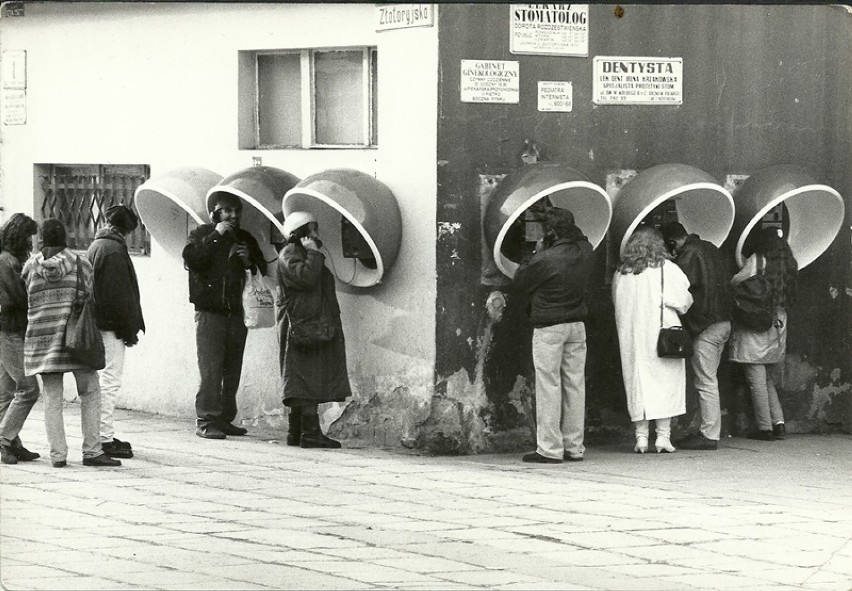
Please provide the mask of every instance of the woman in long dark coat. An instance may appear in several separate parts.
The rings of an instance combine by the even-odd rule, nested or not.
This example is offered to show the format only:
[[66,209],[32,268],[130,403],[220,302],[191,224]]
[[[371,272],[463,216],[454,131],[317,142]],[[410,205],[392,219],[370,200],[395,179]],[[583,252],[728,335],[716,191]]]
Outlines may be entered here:
[[[280,348],[280,364],[284,387],[283,403],[290,408],[287,444],[307,448],[340,448],[340,443],[324,435],[321,431],[317,409],[319,403],[345,400],[351,393],[346,363],[345,344],[333,275],[325,266],[325,256],[319,249],[322,244],[318,237],[318,224],[311,214],[303,212],[292,212],[285,218],[284,233],[287,243],[279,254],[277,272],[278,283],[277,312]],[[290,331],[291,324],[314,320],[324,316],[333,328],[334,336],[330,341],[305,346],[294,344]]]

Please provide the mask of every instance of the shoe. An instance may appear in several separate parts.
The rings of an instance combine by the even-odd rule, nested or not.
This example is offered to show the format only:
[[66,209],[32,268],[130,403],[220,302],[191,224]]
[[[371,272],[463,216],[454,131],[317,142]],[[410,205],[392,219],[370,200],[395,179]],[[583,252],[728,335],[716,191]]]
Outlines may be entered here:
[[66,467],[67,463],[66,460],[55,460],[57,461],[52,461],[51,464],[53,468],[62,468]]
[[766,441],[774,441],[774,436],[772,430],[756,430],[751,432],[747,436],[748,439]]
[[297,407],[292,407],[288,416],[288,433],[286,439],[287,446],[299,446],[301,441],[302,427],[302,418],[301,409]]
[[694,433],[677,441],[676,443],[678,448],[686,450],[717,450],[718,446],[718,442],[705,437],[702,433]]
[[120,460],[114,459],[103,452],[101,455],[89,458],[83,458],[83,466],[100,467],[115,467],[123,465]]
[[240,427],[234,425],[230,423],[226,423],[220,426],[222,432],[226,435],[239,436],[243,436],[247,434],[247,429]]
[[117,438],[113,438],[113,444],[119,449],[124,449],[131,450],[132,448],[131,444],[128,442],[122,441]]
[[669,437],[662,437],[658,436],[655,440],[655,448],[657,453],[672,453],[676,451],[676,448],[672,444]]
[[785,424],[782,422],[774,425],[772,431],[774,438],[780,440],[784,440],[786,436]]
[[128,447],[120,447],[115,440],[109,442],[103,442],[102,445],[103,452],[111,457],[128,459],[133,457],[133,451]]
[[302,414],[302,429],[299,446],[302,448],[315,448],[336,449],[341,448],[341,443],[328,437],[322,433],[319,423],[319,418],[317,414],[307,415]]
[[648,448],[648,437],[643,435],[636,435],[636,443],[634,447],[634,452],[636,453],[643,454],[647,452]]
[[226,439],[226,434],[216,427],[211,425],[206,426],[201,426],[197,427],[196,431],[196,435],[203,438],[208,439]]
[[582,462],[583,460],[583,456],[571,456],[568,452],[564,452],[563,456],[563,460],[565,461],[572,462]]
[[19,461],[25,461],[23,462],[33,461],[41,457],[39,453],[33,452],[28,450],[22,446],[11,449],[14,453]]
[[522,461],[528,463],[558,464],[563,462],[563,460],[556,458],[552,458],[541,455],[537,452],[533,452],[523,456]]
[[18,457],[10,446],[3,445],[0,449],[0,460],[4,464],[18,464]]

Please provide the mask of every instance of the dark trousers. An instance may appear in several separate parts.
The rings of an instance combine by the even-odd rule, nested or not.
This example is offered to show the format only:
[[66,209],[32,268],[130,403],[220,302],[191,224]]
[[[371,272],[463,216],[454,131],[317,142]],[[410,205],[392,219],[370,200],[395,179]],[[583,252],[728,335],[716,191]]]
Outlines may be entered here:
[[243,357],[247,334],[242,315],[227,316],[205,311],[196,311],[196,337],[198,366],[200,375],[200,384],[195,403],[198,426],[221,425],[232,422],[237,415],[236,396],[240,381]]

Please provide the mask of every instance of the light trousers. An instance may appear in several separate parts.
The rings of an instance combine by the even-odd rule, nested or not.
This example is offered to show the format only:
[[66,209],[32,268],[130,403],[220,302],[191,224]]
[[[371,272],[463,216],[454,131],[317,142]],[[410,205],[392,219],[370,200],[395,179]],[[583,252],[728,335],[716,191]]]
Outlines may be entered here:
[[[82,454],[83,458],[94,458],[103,453],[99,437],[100,395],[97,370],[73,370],[81,406]],[[44,388],[44,412],[46,433],[50,449],[50,457],[52,462],[67,460],[68,449],[65,434],[63,412],[63,373],[45,373],[41,375]]]
[[694,351],[691,361],[694,385],[698,393],[701,418],[700,432],[708,439],[716,441],[720,440],[721,432],[721,417],[720,398],[718,380],[718,369],[722,356],[723,349],[731,334],[731,325],[729,321],[715,323],[703,330],[695,339],[693,343]]
[[586,332],[583,322],[575,322],[534,329],[532,345],[536,379],[536,418],[537,452],[543,456],[561,460],[566,452],[572,457],[582,457],[584,453],[585,390]]
[[35,376],[26,376],[24,372],[24,338],[23,334],[4,331],[0,331],[0,445],[15,447],[20,447],[21,443],[18,436],[31,410],[39,398],[40,392],[38,382]]
[[764,431],[771,430],[774,425],[784,422],[784,415],[772,377],[768,373],[766,365],[758,364],[742,364],[744,374],[750,390],[756,425],[757,429]]
[[118,393],[121,389],[126,347],[123,340],[116,338],[114,331],[100,331],[104,345],[106,365],[99,373],[99,382],[101,395],[100,412],[100,426],[99,430],[101,443],[111,442],[114,438],[114,412]]

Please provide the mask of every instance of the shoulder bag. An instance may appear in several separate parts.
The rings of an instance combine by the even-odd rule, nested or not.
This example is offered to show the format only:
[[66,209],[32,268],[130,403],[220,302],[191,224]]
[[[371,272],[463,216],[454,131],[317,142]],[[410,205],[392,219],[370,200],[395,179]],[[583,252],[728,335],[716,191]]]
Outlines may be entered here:
[[739,283],[734,289],[733,320],[735,324],[750,330],[761,332],[768,331],[773,324],[774,316],[771,304],[771,288],[769,282],[764,273],[764,258],[758,254],[758,269],[755,275]]
[[661,292],[660,315],[660,329],[657,342],[657,355],[662,358],[688,358],[692,356],[693,352],[693,347],[691,337],[682,326],[674,327],[664,328],[663,323],[664,297],[664,263],[661,267]]
[[101,334],[96,324],[94,309],[94,300],[85,290],[83,285],[82,267],[78,256],[77,263],[77,277],[75,295],[75,299],[65,328],[64,345],[74,358],[94,370],[99,370],[105,368],[105,350]]
[[321,300],[319,317],[311,319],[294,321],[288,311],[287,316],[289,321],[288,342],[297,347],[306,349],[315,348],[334,340],[336,336],[336,328],[328,314],[324,293],[322,285],[323,281],[321,276],[320,281],[320,294]]

